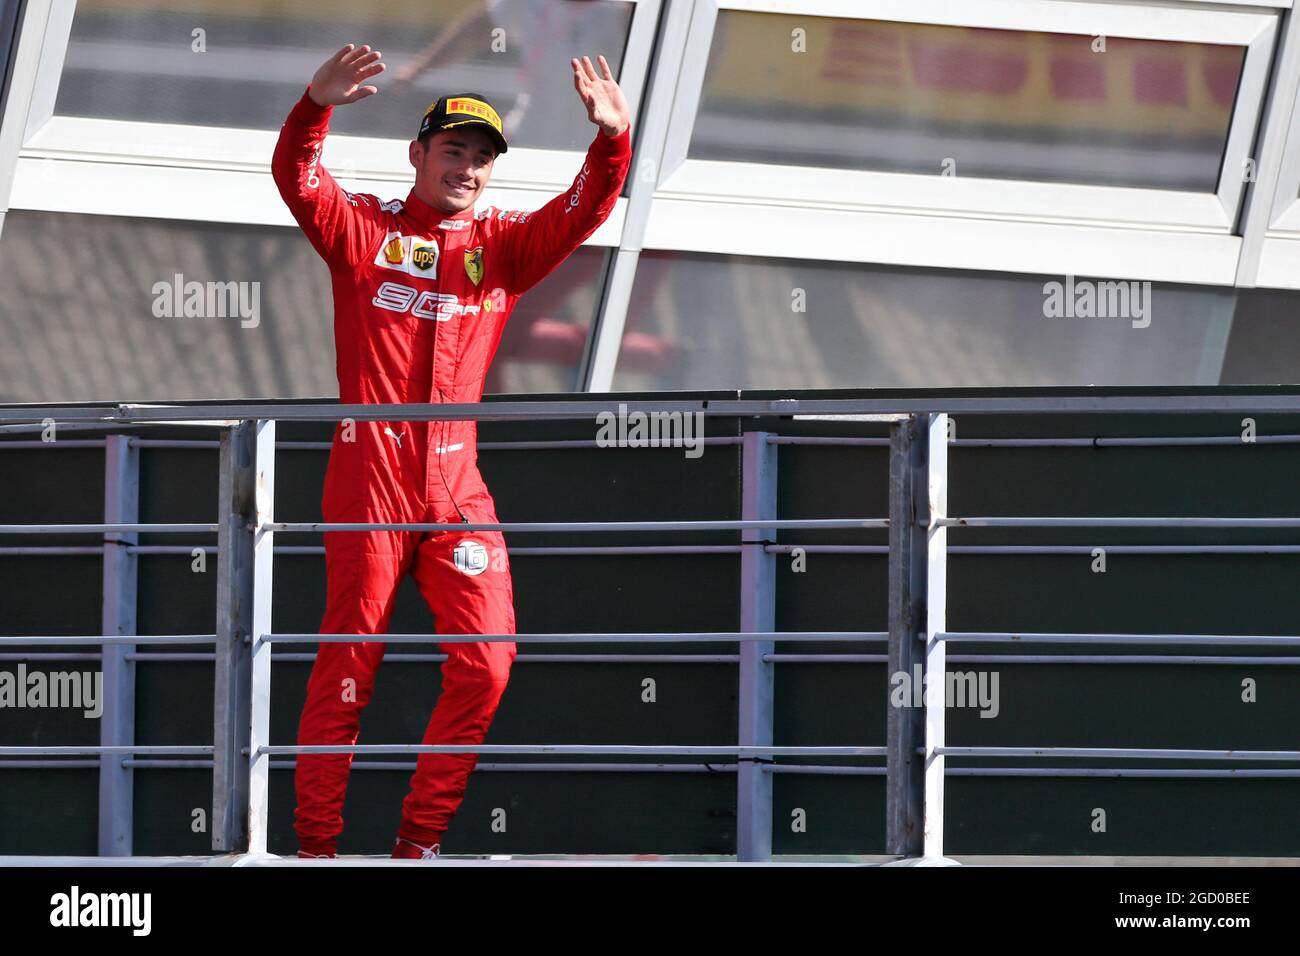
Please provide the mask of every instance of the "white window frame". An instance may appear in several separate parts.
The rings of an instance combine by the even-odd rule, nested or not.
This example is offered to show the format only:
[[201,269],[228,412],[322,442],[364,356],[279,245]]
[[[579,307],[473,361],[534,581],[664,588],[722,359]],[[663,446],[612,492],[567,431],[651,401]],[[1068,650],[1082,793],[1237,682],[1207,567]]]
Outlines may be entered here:
[[1272,209],[1267,236],[1300,241],[1300,97],[1294,97],[1294,101],[1291,108],[1284,149],[1281,161],[1276,190],[1273,197]]
[[[192,168],[169,165],[117,164],[95,161],[20,157],[9,208],[47,212],[237,224],[293,227],[297,226],[266,171]],[[495,175],[475,206],[480,210],[488,208],[536,210],[560,193],[572,178],[557,188],[498,183]],[[407,198],[412,183],[391,178],[338,177],[339,184],[350,191],[376,195],[384,200]],[[592,246],[618,246],[628,201],[621,197],[605,221],[586,242]],[[564,160],[549,154],[544,163],[560,167]],[[569,165],[570,178],[581,162],[580,156]]]
[[[110,120],[49,115],[68,40],[66,29],[47,34],[42,57],[46,110],[33,110],[18,161],[11,203],[13,208],[152,218],[275,225],[294,224],[268,175],[271,155],[279,131]],[[479,200],[480,207],[535,209],[570,185],[586,151],[513,148],[496,162],[492,182]],[[404,199],[413,181],[405,139],[329,135],[322,162],[347,189]],[[619,75],[636,127],[662,0],[618,0],[634,7]],[[589,241],[596,245],[617,244],[626,200],[620,199],[614,214]],[[573,110],[583,108],[574,95]]]
[[[792,205],[864,213],[886,212],[957,218],[996,218],[1003,221],[1135,229],[1154,229],[1231,236],[1237,221],[1245,185],[1243,171],[1259,122],[1277,30],[1279,2],[1233,9],[1196,2],[1177,5],[1131,5],[1090,0],[816,0],[697,0],[673,111],[676,118],[668,137],[656,196],[665,199]],[[1216,193],[1205,193],[1023,181],[916,175],[687,159],[687,153],[704,84],[704,75],[717,17],[721,10],[808,15],[1144,39],[1241,44],[1247,51]]]

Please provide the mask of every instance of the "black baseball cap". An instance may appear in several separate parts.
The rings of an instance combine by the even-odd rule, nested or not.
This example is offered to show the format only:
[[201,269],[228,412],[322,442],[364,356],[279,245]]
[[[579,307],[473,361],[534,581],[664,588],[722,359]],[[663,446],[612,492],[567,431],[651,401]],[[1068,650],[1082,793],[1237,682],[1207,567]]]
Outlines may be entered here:
[[442,130],[472,125],[484,128],[496,144],[498,155],[507,151],[507,143],[503,135],[502,122],[498,113],[484,97],[476,93],[461,93],[440,98],[428,107],[420,125],[417,140]]

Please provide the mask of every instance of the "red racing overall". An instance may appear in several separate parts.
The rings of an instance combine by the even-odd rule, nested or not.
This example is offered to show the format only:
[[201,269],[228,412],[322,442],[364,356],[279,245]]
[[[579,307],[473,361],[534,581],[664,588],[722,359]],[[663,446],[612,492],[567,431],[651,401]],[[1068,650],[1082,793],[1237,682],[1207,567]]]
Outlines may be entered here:
[[[533,212],[468,209],[450,216],[414,196],[388,202],[341,189],[319,161],[332,107],[319,107],[304,93],[281,130],[272,161],[273,178],[296,221],[331,270],[338,391],[342,403],[468,403],[480,401],[486,373],[516,299],[559,266],[612,211],[630,165],[630,129],[613,138],[598,130],[570,190]],[[326,532],[327,601],[319,633],[386,634],[399,582],[410,571],[435,618],[438,634],[515,634],[512,586],[504,539],[499,532]],[[476,422],[342,422],[336,428],[321,502],[325,522],[498,522],[494,502],[477,469]],[[443,643],[442,690],[422,740],[427,744],[481,744],[493,719],[516,653],[515,642]],[[298,734],[298,744],[355,744],[385,643],[322,643],[311,674]],[[478,756],[473,754],[420,754],[397,836],[422,845],[438,842],[459,805]],[[295,828],[301,849],[313,853],[335,853],[352,754],[297,756]]]

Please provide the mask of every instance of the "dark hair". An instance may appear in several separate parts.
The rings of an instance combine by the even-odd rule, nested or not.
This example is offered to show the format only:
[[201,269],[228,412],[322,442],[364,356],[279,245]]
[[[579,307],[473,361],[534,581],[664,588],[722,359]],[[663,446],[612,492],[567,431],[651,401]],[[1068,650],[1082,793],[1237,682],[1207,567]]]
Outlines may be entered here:
[[[437,133],[450,131],[446,129],[435,129],[429,131],[422,137],[418,137],[417,141],[421,144],[422,149],[427,153],[432,139]],[[492,157],[494,161],[500,154],[494,141],[488,136],[489,141],[492,151]]]

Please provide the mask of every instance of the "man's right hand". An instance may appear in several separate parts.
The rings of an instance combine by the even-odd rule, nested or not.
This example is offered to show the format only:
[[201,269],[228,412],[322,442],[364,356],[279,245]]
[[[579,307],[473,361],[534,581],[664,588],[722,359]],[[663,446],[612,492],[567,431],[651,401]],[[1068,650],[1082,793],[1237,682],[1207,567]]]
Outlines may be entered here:
[[357,49],[352,43],[348,43],[317,70],[309,86],[308,95],[319,107],[354,103],[378,92],[377,87],[371,85],[359,86],[363,81],[377,75],[385,69],[385,64],[379,62],[382,53],[373,50],[366,44]]

